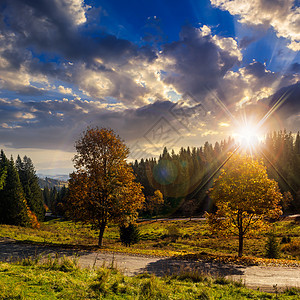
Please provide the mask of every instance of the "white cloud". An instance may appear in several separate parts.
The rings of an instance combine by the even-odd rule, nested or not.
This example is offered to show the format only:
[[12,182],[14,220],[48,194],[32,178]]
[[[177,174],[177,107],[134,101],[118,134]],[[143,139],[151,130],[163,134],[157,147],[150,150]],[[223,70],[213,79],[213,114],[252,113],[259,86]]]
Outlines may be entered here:
[[296,4],[297,1],[291,0],[251,0],[253,1],[245,0],[211,0],[211,4],[223,10],[227,10],[230,14],[239,16],[239,22],[251,25],[262,25],[267,27],[272,26],[274,29],[278,37],[283,37],[290,40],[289,48],[295,51],[300,51],[300,8]]
[[34,119],[36,116],[31,113],[25,113],[19,112],[15,114],[15,117],[18,119]]
[[86,11],[91,7],[84,3],[84,0],[55,0],[56,4],[59,9],[59,10],[64,11],[72,16],[72,19],[75,25],[81,25],[83,24],[87,21],[86,16]]
[[71,88],[67,88],[61,85],[58,87],[58,91],[63,94],[72,94],[73,92]]

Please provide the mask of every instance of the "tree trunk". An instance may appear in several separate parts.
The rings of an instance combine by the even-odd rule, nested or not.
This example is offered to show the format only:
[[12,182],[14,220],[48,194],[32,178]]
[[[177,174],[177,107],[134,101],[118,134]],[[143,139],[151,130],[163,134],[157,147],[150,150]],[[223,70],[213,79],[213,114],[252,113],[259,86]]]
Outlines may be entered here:
[[241,210],[239,208],[238,213],[238,217],[237,221],[239,233],[239,246],[238,257],[242,257],[243,253],[243,239],[244,235],[243,228],[243,219]]
[[238,256],[241,257],[242,257],[243,253],[243,233],[241,232],[239,232],[239,247]]
[[100,247],[102,247],[103,242],[103,238],[104,232],[106,225],[107,224],[103,222],[102,224],[101,222],[99,234],[98,245]]

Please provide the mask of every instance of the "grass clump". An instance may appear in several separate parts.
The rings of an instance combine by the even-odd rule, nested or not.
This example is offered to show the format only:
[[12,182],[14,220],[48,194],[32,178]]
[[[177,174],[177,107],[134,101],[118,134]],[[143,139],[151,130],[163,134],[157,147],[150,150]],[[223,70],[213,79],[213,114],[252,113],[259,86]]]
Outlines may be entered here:
[[176,274],[171,275],[171,278],[176,279],[182,281],[190,281],[196,283],[202,282],[206,282],[208,285],[212,283],[212,277],[209,275],[198,269],[194,268],[190,269],[185,269],[181,270]]
[[140,299],[168,299],[168,297],[166,293],[165,294],[165,289],[162,283],[163,282],[153,275],[148,279],[147,279],[143,282],[142,283],[140,287]]

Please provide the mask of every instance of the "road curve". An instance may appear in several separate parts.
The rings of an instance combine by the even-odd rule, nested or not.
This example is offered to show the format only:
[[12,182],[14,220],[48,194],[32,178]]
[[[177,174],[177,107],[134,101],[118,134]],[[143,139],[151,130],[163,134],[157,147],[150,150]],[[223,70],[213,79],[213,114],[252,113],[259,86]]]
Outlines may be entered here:
[[244,267],[246,266],[238,266],[202,261],[198,261],[176,260],[172,258],[152,257],[138,256],[116,253],[84,251],[73,250],[47,246],[19,243],[13,240],[1,238],[0,243],[0,261],[7,261],[30,256],[36,256],[40,255],[44,256],[53,255],[57,252],[60,257],[64,255],[68,257],[77,256],[81,267],[99,267],[104,265],[109,266],[113,263],[116,266],[126,275],[131,276],[145,272],[152,273],[158,276],[177,272],[184,269],[199,269],[206,273],[214,275],[224,276],[231,279],[241,281],[248,287],[270,292],[274,291],[274,284],[280,290],[292,286],[300,288],[300,268],[286,267],[256,266]]

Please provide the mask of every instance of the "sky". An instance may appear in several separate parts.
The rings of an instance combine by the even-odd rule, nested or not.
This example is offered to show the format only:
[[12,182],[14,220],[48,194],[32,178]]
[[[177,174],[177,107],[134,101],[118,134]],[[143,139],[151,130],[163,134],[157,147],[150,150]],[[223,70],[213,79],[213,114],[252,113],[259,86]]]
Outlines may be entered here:
[[27,155],[32,159],[38,173],[48,175],[72,173],[72,158],[75,153],[74,143],[88,126],[112,128],[125,142],[131,152],[128,160],[145,158],[159,155],[164,147],[178,151],[182,146],[199,147],[207,141],[214,143],[232,136],[238,136],[243,127],[255,128],[261,137],[269,131],[285,129],[294,133],[300,130],[300,0],[188,0],[184,1],[154,0],[125,1],[109,0],[0,0],[0,146],[8,156]]

